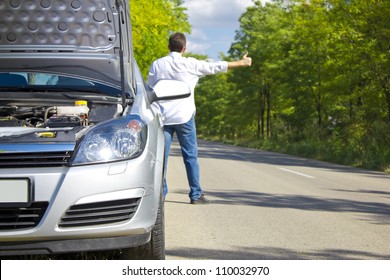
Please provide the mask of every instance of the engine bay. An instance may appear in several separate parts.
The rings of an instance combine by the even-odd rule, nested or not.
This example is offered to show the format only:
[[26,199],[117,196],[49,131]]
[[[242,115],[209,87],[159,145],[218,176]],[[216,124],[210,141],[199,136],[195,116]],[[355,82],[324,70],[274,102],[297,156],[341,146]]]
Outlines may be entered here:
[[70,103],[69,105],[52,106],[52,104],[41,106],[28,104],[24,105],[16,104],[0,105],[0,141],[5,141],[22,142],[26,141],[30,142],[63,141],[75,141],[77,133],[100,122],[114,118],[118,116],[122,113],[122,106],[115,104],[95,104],[85,101],[82,106]]
[[122,93],[119,88],[77,77],[59,75],[55,73],[27,72],[5,72],[0,74],[0,141],[9,143],[16,142],[52,142],[75,141],[77,134],[100,122],[112,119],[122,115],[123,111]]
[[44,128],[63,127],[86,126],[95,124],[99,122],[113,118],[117,116],[121,113],[117,105],[96,105],[90,108],[87,105],[87,110],[82,106],[73,105],[65,106],[18,106],[12,105],[10,106],[0,106],[0,127],[29,127]]

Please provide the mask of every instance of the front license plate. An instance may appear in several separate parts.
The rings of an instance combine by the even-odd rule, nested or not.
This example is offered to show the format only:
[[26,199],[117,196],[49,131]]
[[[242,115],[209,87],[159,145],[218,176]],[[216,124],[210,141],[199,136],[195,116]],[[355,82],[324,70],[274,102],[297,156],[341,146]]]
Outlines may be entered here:
[[30,180],[26,178],[27,179],[0,179],[0,206],[26,206],[30,204],[31,200],[31,193]]

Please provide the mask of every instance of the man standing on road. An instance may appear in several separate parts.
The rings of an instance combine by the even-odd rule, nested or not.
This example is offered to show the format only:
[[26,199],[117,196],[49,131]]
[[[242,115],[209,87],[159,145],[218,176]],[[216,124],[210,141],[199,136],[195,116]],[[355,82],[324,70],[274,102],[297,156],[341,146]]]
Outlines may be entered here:
[[[229,69],[241,67],[251,66],[252,60],[246,53],[241,60],[231,62],[223,61],[213,62],[201,61],[194,58],[186,58],[182,56],[186,49],[186,38],[184,34],[180,33],[175,33],[170,36],[168,47],[170,51],[169,55],[156,60],[152,64],[149,71],[148,80],[148,84],[152,87],[159,79],[171,79],[184,81],[188,84],[191,90],[190,97],[183,99],[164,101],[160,101],[153,107],[161,113],[164,125],[164,134],[166,142],[165,161],[165,166],[167,166],[170,147],[175,131],[180,144],[190,189],[189,195],[191,204],[208,204],[209,200],[204,195],[200,183],[200,177],[199,166],[197,156],[197,140],[195,122],[194,118],[196,109],[194,95],[194,90],[200,77],[207,75],[215,74],[225,72]],[[166,179],[166,174],[164,174],[164,196],[168,194],[168,189]]]

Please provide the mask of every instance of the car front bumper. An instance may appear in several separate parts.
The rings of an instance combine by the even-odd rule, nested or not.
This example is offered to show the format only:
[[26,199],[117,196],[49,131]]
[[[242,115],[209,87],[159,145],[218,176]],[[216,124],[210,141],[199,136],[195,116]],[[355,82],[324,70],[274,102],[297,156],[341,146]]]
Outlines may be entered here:
[[77,253],[87,251],[102,251],[134,247],[145,244],[150,240],[151,233],[147,233],[127,236],[104,238],[81,239],[65,240],[36,241],[24,242],[10,242],[0,243],[0,256],[25,255],[50,254],[67,253]]
[[[75,167],[33,168],[0,169],[0,179],[9,178],[28,178],[31,183],[32,199],[33,203],[41,203],[46,205],[41,216],[33,227],[18,227],[17,216],[15,221],[6,221],[16,226],[0,227],[0,255],[31,253],[60,253],[101,250],[133,247],[147,243],[150,238],[150,232],[155,224],[161,190],[163,162],[156,159],[155,153],[145,151],[139,158],[121,162]],[[127,218],[123,218],[123,212],[127,211],[127,205],[133,211]],[[0,216],[5,216],[6,208],[0,206]],[[21,208],[13,208],[13,215]],[[70,213],[70,222],[66,220]],[[71,213],[72,208],[77,210]],[[80,208],[83,214],[79,214]]]

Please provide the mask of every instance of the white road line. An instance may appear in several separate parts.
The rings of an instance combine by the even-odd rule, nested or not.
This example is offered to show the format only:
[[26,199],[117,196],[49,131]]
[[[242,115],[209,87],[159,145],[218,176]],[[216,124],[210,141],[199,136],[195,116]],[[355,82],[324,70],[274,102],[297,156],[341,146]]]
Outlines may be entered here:
[[235,153],[231,154],[233,156],[240,159],[244,159],[244,160],[248,158],[245,156],[243,156],[239,154],[233,154]]
[[283,171],[289,172],[297,175],[309,178],[313,178],[311,179],[315,178],[315,177],[302,173],[298,172],[283,168],[277,168]]

